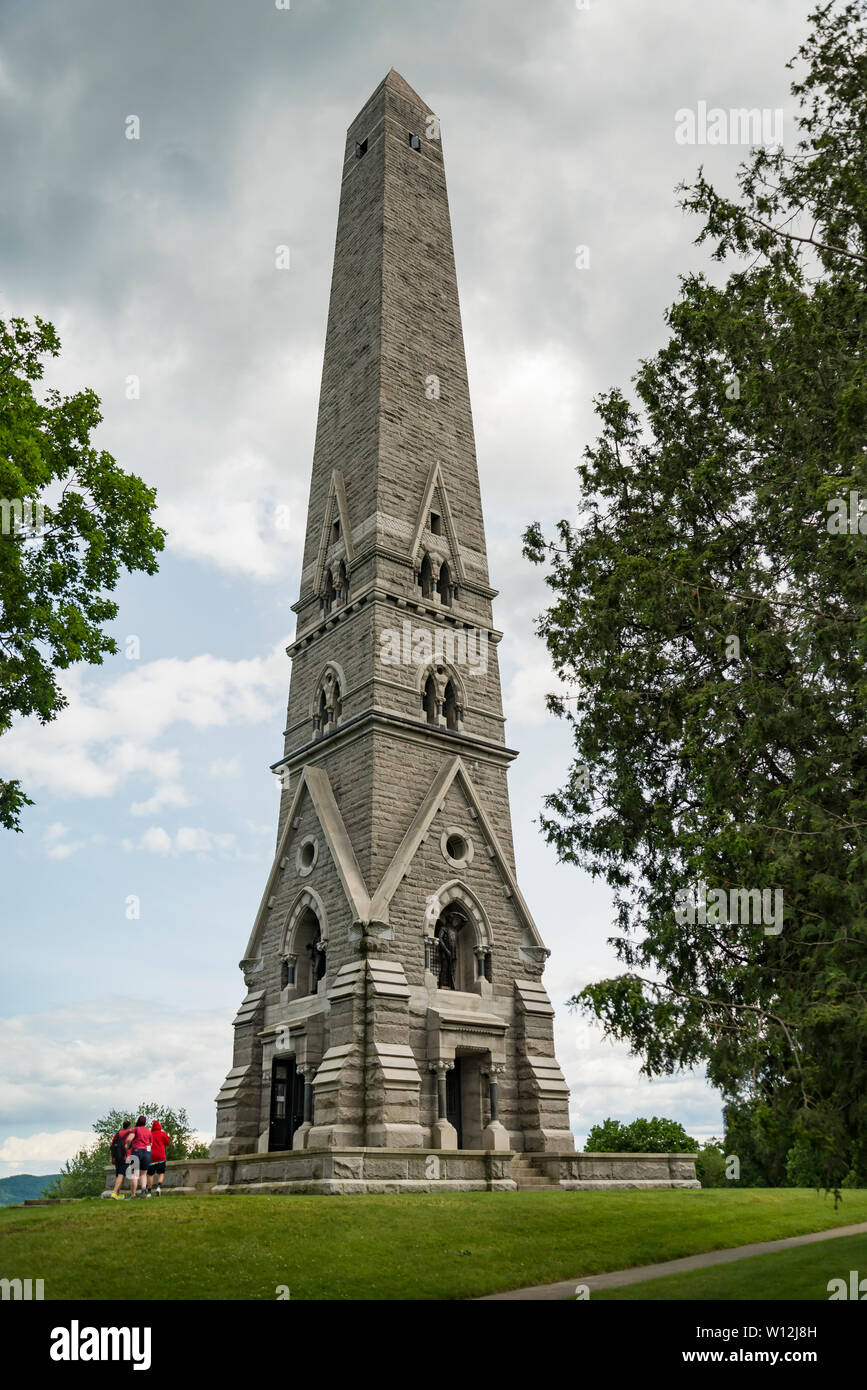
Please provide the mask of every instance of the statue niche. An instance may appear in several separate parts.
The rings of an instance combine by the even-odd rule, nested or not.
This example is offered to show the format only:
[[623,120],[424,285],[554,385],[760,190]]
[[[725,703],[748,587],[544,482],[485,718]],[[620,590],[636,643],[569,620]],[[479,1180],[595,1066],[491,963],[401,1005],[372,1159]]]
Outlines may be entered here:
[[450,905],[440,916],[435,927],[431,967],[439,988],[466,991],[472,990],[474,977],[472,944],[474,931],[460,906]]

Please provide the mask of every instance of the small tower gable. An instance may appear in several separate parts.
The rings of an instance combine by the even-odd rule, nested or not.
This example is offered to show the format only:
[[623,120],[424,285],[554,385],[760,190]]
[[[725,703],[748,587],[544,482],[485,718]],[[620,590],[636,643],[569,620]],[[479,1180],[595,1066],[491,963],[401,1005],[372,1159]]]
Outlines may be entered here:
[[431,468],[426,482],[417,514],[410,549],[410,557],[416,572],[420,572],[426,554],[432,551],[437,554],[438,561],[445,560],[451,568],[454,582],[461,583],[465,581],[465,575],[457,532],[441,466],[438,461]]
[[[322,595],[328,570],[332,575],[332,584],[342,562],[347,579],[355,558],[354,545],[343,476],[341,470],[333,469],[323,517],[323,522],[314,574],[313,592]],[[333,587],[340,589],[339,580]],[[343,601],[347,598],[344,592]]]

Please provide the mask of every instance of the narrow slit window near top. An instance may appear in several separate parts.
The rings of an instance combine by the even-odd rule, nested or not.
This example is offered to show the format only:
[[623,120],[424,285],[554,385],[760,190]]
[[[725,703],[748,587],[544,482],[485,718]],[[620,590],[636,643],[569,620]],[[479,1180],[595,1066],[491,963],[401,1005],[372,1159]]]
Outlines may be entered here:
[[366,137],[362,142],[356,142],[356,157],[359,159],[363,157],[366,153],[368,148],[368,141]]
[[421,141],[419,136],[413,133],[409,133],[409,144],[412,149],[418,151],[421,149]]

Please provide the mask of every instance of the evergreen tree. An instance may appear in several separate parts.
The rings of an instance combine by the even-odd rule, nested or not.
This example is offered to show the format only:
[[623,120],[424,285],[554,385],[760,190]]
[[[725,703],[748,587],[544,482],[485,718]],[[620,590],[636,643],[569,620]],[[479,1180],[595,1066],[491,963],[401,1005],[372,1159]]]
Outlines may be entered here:
[[[548,540],[537,523],[525,533],[525,554],[548,567],[555,598],[539,624],[567,693],[548,702],[572,727],[576,755],[565,785],[546,799],[543,831],[562,857],[606,878],[615,893],[621,975],[585,987],[573,1002],[598,1016],[611,1036],[629,1041],[649,1076],[700,1063],[730,1105],[762,1125],[776,1181],[785,1181],[787,1153],[798,1142],[798,1169],[834,1186],[853,1174],[867,1183],[867,719],[867,366],[867,35],[863,2],[816,8],[797,60],[798,143],[793,150],[759,148],[740,169],[736,199],[719,195],[703,175],[681,190],[683,206],[703,219],[699,239],[724,266],[723,275],[687,274],[667,318],[671,338],[636,374],[634,402],[616,388],[596,400],[601,433],[580,464],[580,518]],[[740,890],[782,891],[782,930],[736,909]]]

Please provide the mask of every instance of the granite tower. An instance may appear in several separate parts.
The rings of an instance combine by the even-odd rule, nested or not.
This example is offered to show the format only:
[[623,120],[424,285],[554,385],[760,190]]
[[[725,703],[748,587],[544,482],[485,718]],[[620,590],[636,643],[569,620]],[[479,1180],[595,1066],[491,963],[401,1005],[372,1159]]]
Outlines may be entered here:
[[490,586],[439,122],[421,99],[393,69],[348,127],[303,562],[283,754],[274,767],[282,782],[276,853],[242,964],[247,992],[235,1021],[235,1062],[220,1092],[214,1158],[250,1155],[249,1172],[235,1164],[233,1181],[334,1191],[445,1187],[512,1187],[529,1173],[535,1156],[573,1153],[566,1084],[554,1054],[551,1005],[541,980],[547,953],[516,880],[507,781],[513,751],[506,744]]

